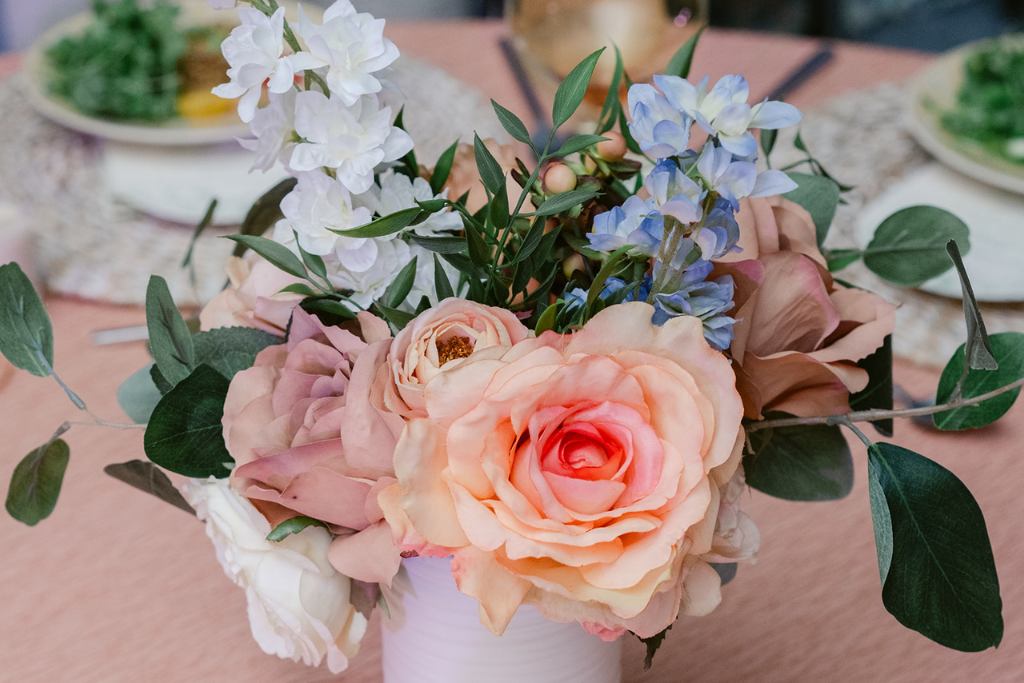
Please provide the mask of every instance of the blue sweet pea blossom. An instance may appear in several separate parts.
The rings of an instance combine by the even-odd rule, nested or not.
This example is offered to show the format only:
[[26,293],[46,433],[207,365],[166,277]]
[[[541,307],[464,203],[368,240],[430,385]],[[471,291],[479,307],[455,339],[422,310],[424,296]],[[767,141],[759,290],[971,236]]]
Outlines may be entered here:
[[659,75],[654,77],[654,82],[672,108],[691,118],[708,134],[717,137],[723,147],[738,158],[752,159],[757,150],[757,143],[749,129],[779,129],[796,123],[803,117],[796,108],[786,103],[766,101],[752,106],[748,105],[749,87],[745,79],[738,75],[728,75],[719,80],[712,89],[708,91],[709,77],[704,78],[695,86],[684,79],[674,76]]
[[671,105],[668,100],[651,85],[643,84],[635,84],[628,90],[627,103],[631,119],[628,125],[630,132],[643,151],[657,158],[665,158],[683,153],[689,144],[690,130],[694,121],[692,116]]
[[592,250],[602,252],[612,252],[626,245],[636,245],[636,253],[652,256],[657,253],[663,231],[663,222],[657,214],[657,208],[652,200],[644,200],[636,196],[630,196],[621,207],[614,207],[607,212],[595,216],[593,223],[593,231],[587,234]]

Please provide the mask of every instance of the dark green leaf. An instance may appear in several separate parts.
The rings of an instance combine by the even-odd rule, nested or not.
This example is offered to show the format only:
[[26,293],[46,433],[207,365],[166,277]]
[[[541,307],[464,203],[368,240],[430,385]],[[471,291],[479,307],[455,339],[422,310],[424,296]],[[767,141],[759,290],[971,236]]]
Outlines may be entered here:
[[579,134],[571,137],[563,143],[554,156],[563,157],[580,151],[597,144],[607,139],[607,138],[601,135]]
[[680,77],[684,79],[688,77],[692,64],[693,58],[698,41],[704,29],[702,28],[693,36],[677,51],[668,64],[665,70],[665,74]]
[[437,256],[433,255],[434,269],[434,274],[436,295],[439,302],[445,299],[454,297],[455,295],[447,276]]
[[326,266],[321,256],[307,252],[300,244],[297,232],[293,231],[295,235],[296,245],[298,247],[302,261],[308,271],[319,277],[322,282],[328,282]]
[[494,195],[490,203],[488,214],[491,223],[495,229],[495,234],[500,234],[508,224],[510,207],[509,206],[508,194],[503,185],[502,189]]
[[13,518],[29,526],[33,526],[50,515],[56,504],[69,458],[69,448],[62,439],[56,438],[49,443],[34,450],[19,462],[13,473],[6,500],[6,509]]
[[491,251],[488,247],[482,235],[472,223],[464,220],[466,239],[467,237],[469,257],[474,265],[481,266],[485,266],[489,264],[491,259]]
[[[869,380],[865,389],[850,396],[849,403],[851,409],[855,411],[878,409],[893,410],[892,346],[891,341],[891,334],[885,338],[882,346],[869,356],[859,361],[858,367],[868,372]],[[871,423],[877,431],[885,436],[893,436],[893,419],[875,421]]]
[[188,376],[196,366],[192,334],[173,301],[165,280],[160,276],[152,275],[147,288],[146,303],[146,314],[150,349],[162,376],[173,386]]
[[266,540],[274,542],[278,542],[289,536],[300,532],[310,526],[314,526],[326,528],[327,526],[324,522],[307,516],[299,516],[287,520],[281,523],[272,530],[268,535]]
[[416,235],[415,233],[410,233],[409,236],[410,241],[421,246],[430,251],[441,254],[446,254],[461,253],[467,251],[467,242],[465,237],[428,237]]
[[624,70],[622,56],[618,46],[614,46],[616,59],[611,80],[609,84],[609,89],[599,119],[599,123],[596,133],[601,134],[613,128],[622,112],[621,99],[621,87]]
[[318,317],[323,324],[330,326],[336,326],[347,320],[356,319],[356,314],[334,296],[328,296],[309,297],[301,301],[299,305],[305,312]]
[[836,249],[832,250],[826,250],[823,252],[827,262],[829,272],[836,272],[845,268],[854,263],[861,258],[861,251],[856,249]]
[[[292,191],[297,183],[297,178],[287,178],[276,185],[257,200],[249,210],[240,227],[240,235],[262,236],[271,226],[276,224],[284,216],[280,210],[280,204],[283,198]],[[238,243],[233,253],[236,256],[241,256],[248,247],[243,243]]]
[[227,327],[197,333],[194,337],[196,362],[208,365],[219,372],[227,379],[232,379],[236,373],[250,368],[254,365],[257,354],[267,347],[282,344],[284,340],[272,334],[259,329],[243,327]]
[[789,173],[787,174],[799,187],[782,196],[800,205],[808,211],[815,223],[818,245],[822,246],[829,231],[837,209],[840,197],[839,186],[833,181],[824,177],[799,173]]
[[516,255],[515,262],[519,262],[529,258],[537,248],[544,237],[544,232],[546,221],[541,218],[534,219],[534,221]]
[[211,223],[216,208],[218,203],[218,199],[213,199],[209,205],[207,210],[203,217],[194,230],[192,235],[181,267],[185,268],[190,266],[195,245],[198,239],[201,235]]
[[459,143],[455,142],[441,154],[436,164],[430,179],[430,183],[433,194],[437,195],[441,193],[449,177],[455,154]]
[[[825,501],[843,499],[852,489],[854,474],[852,457],[847,443],[838,426],[814,425],[765,429],[752,432],[748,435],[753,453],[745,455],[742,461],[747,482],[751,487],[778,498],[797,501]],[[773,414],[766,417],[784,417],[780,414]]]
[[581,104],[596,64],[605,48],[601,48],[590,55],[574,68],[559,85],[555,95],[552,114],[553,128],[557,129],[569,119]]
[[760,144],[766,158],[770,155],[774,147],[777,137],[778,131],[774,129],[762,129],[760,135]]
[[415,222],[421,212],[420,207],[412,207],[376,219],[367,224],[353,229],[331,231],[343,236],[353,238],[371,238],[382,237],[393,234],[402,230]]
[[804,152],[808,152],[807,148],[802,138],[802,134],[798,131],[795,138],[794,142],[794,146],[799,150]]
[[135,423],[140,424],[146,423],[153,410],[163,395],[155,383],[152,373],[154,364],[150,363],[127,378],[117,390],[117,400],[122,409]]
[[592,315],[593,308],[604,289],[607,280],[615,271],[619,266],[623,260],[627,258],[626,253],[633,248],[632,245],[626,245],[616,250],[610,254],[595,277],[589,289],[586,305],[587,310]]
[[162,395],[166,395],[174,387],[163,376],[158,367],[154,363],[150,365],[150,375],[155,385]]
[[[969,369],[963,382],[960,393],[965,398],[974,398],[1024,378],[1024,334],[1012,332],[994,334],[989,338],[994,359],[998,364],[997,370]],[[1007,412],[1016,400],[1021,388],[1015,388],[976,405],[957,408],[934,414],[933,420],[936,427],[943,430],[959,430],[985,426],[997,420]],[[937,405],[950,401],[959,380],[964,376],[965,358],[964,344],[960,346],[944,369],[937,390]]]
[[534,215],[539,216],[551,216],[576,207],[600,195],[600,185],[589,183],[581,187],[565,192],[553,195],[544,200]]
[[673,626],[670,625],[659,633],[649,638],[641,638],[638,636],[639,640],[646,646],[646,653],[644,661],[644,670],[648,670],[652,665],[654,656],[663,643],[666,637],[668,632]]
[[391,308],[397,308],[404,302],[412,288],[415,280],[418,260],[418,256],[415,256],[399,273],[391,284],[385,291],[384,296],[388,306]]
[[960,254],[957,243],[953,240],[949,240],[946,245],[946,249],[955,266],[961,283],[962,293],[962,300],[967,330],[967,340],[965,348],[965,356],[971,369],[980,370],[998,370],[998,364],[995,360],[987,332],[969,279]]
[[864,253],[864,263],[870,270],[888,281],[907,287],[915,287],[945,272],[953,265],[946,252],[946,242],[955,239],[963,254],[968,252],[970,244],[967,226],[957,217],[945,210],[931,206],[913,206],[896,212],[882,222]]
[[16,262],[0,265],[0,351],[12,364],[37,376],[46,377],[52,373],[53,359],[53,333],[51,321],[42,303],[27,277]]
[[104,472],[114,478],[144,492],[149,493],[166,502],[194,516],[195,512],[164,472],[151,462],[140,460],[133,460],[123,463],[111,464],[104,467]]
[[375,305],[385,319],[399,330],[403,329],[407,325],[415,318],[415,315],[396,309],[388,307],[376,301]]
[[307,285],[303,283],[294,283],[281,289],[280,292],[294,293],[309,297],[310,296],[318,296],[317,292]]
[[416,203],[422,210],[422,214],[414,222],[414,224],[420,223],[432,214],[440,211],[450,205],[447,199],[440,198],[420,201],[416,199]]
[[235,235],[225,237],[251,249],[282,271],[300,278],[308,279],[306,269],[298,257],[286,247],[270,239],[257,236]]
[[535,329],[537,336],[541,335],[543,332],[554,329],[555,322],[559,307],[564,302],[557,301],[553,304],[549,305],[539,317]]
[[887,610],[902,624],[947,647],[966,652],[980,651],[999,644],[1003,634],[1002,605],[997,574],[983,514],[969,491],[957,477],[936,463],[912,451],[888,443],[875,443],[869,449],[870,496],[882,587],[882,598]]
[[500,105],[492,99],[491,103],[499,121],[507,132],[515,139],[531,147],[533,147],[528,130],[520,119],[513,113]]
[[163,397],[151,415],[144,437],[144,447],[148,459],[167,470],[189,477],[204,478],[211,476],[221,478],[230,475],[233,461],[224,444],[221,423],[229,382],[221,373],[204,363],[198,367]]
[[718,573],[721,580],[721,585],[725,585],[733,580],[736,575],[738,566],[737,563],[709,563],[710,566]]
[[[643,151],[633,137],[628,127],[626,116],[624,111],[620,110],[619,115],[619,130],[625,139],[628,149],[632,152],[639,155],[644,155]],[[642,176],[638,174],[637,179],[637,188],[642,187]]]
[[483,184],[492,195],[505,191],[505,182],[504,173],[497,161],[486,147],[482,140],[475,133],[474,144],[474,153],[477,166]]
[[[407,154],[402,158],[398,170],[411,179],[418,177],[419,169],[417,160],[415,154],[415,150],[411,148]],[[405,131],[404,120],[404,105],[399,111],[394,122],[394,126]]]

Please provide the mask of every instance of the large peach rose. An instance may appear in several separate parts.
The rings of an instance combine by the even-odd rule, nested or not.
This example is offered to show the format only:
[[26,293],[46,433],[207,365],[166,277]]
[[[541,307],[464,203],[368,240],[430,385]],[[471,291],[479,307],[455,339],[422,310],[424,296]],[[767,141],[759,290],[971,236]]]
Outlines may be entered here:
[[280,291],[286,287],[303,281],[282,271],[251,252],[247,258],[232,257],[225,267],[230,283],[229,287],[220,293],[204,307],[200,314],[200,324],[202,331],[223,327],[254,327],[283,337],[293,310],[302,299],[303,295]]
[[728,360],[706,344],[699,319],[681,316],[658,328],[651,323],[652,309],[645,303],[624,303],[602,311],[571,337],[549,333],[519,342],[499,357],[472,358],[430,380],[424,392],[428,417],[410,421],[394,454],[398,484],[385,489],[378,499],[402,549],[429,555],[454,555],[453,570],[459,589],[480,601],[482,622],[499,635],[521,603],[534,604],[553,621],[579,621],[588,630],[610,639],[629,629],[646,638],[668,627],[680,612],[703,615],[720,602],[720,578],[702,557],[714,548],[721,489],[735,472],[740,458],[742,405]]
[[397,335],[391,348],[381,382],[385,406],[391,411],[408,418],[426,416],[423,391],[427,383],[443,371],[452,369],[465,359],[490,348],[490,354],[500,354],[529,335],[529,330],[508,310],[479,304],[456,298],[449,298],[421,314]]
[[223,429],[225,443],[236,464],[231,477],[233,487],[251,500],[273,524],[301,514],[327,522],[339,534],[327,554],[337,571],[360,581],[388,584],[400,565],[400,557],[376,500],[377,492],[393,482],[392,452],[405,423],[400,417],[378,408],[380,398],[371,395],[372,384],[392,342],[386,324],[368,313],[360,313],[361,337],[347,330],[323,325],[318,319],[296,308],[287,343],[261,350],[253,367],[234,375],[224,406]]
[[738,215],[743,253],[726,257],[718,266],[718,272],[735,276],[737,306],[728,314],[737,320],[730,352],[737,366],[737,380],[748,418],[759,418],[767,411],[781,411],[800,416],[816,416],[849,411],[849,395],[865,389],[869,374],[856,363],[876,351],[895,327],[895,307],[873,293],[840,285],[832,278],[816,245],[815,225],[805,209],[779,196],[768,199],[742,200]]

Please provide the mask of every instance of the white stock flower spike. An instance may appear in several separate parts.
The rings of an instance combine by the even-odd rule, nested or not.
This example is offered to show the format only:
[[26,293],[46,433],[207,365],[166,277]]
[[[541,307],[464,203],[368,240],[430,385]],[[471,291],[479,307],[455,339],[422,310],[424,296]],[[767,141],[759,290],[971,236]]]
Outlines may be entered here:
[[276,241],[284,243],[294,240],[293,230],[298,236],[299,245],[309,253],[322,256],[330,254],[338,248],[345,257],[345,266],[357,270],[364,270],[370,267],[376,258],[376,245],[372,239],[343,237],[331,230],[347,230],[364,225],[372,219],[371,211],[364,207],[354,208],[348,191],[343,184],[320,171],[310,171],[297,174],[298,181],[294,189],[281,201],[281,210],[284,218],[276,223],[274,235]]
[[287,162],[295,143],[292,139],[294,124],[296,90],[290,89],[280,94],[269,93],[269,103],[264,107],[257,109],[250,123],[250,130],[255,137],[244,139],[239,137],[238,142],[244,148],[255,153],[255,160],[251,170],[269,171],[279,159],[287,166]]

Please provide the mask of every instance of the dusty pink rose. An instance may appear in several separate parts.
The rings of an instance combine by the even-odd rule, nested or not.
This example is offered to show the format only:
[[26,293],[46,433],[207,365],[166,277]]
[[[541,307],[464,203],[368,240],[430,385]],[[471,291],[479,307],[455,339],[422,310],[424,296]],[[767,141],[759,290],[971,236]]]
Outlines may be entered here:
[[301,514],[327,522],[341,535],[332,543],[327,557],[339,572],[361,581],[389,584],[400,564],[400,556],[376,499],[379,491],[394,481],[392,454],[405,422],[399,417],[379,408],[379,397],[371,395],[373,381],[392,343],[386,324],[368,313],[360,313],[361,337],[342,328],[325,326],[316,318],[296,308],[287,343],[260,351],[253,368],[238,373],[231,382],[224,408],[223,431],[226,447],[237,463],[231,477],[233,487],[248,498],[275,524]]
[[738,320],[730,353],[737,366],[737,381],[748,417],[759,418],[767,411],[781,411],[800,416],[825,415],[849,411],[849,395],[865,388],[869,379],[866,371],[857,367],[857,362],[875,352],[894,329],[896,307],[873,293],[839,285],[827,271],[825,260],[816,245],[815,227],[809,214],[801,207],[778,196],[768,199],[742,200],[738,215],[743,253],[725,258],[717,270],[733,275],[737,287],[736,308],[729,314]]
[[405,417],[425,417],[423,390],[429,381],[444,371],[451,370],[468,357],[473,358],[486,349],[492,357],[500,354],[529,335],[529,330],[508,310],[479,304],[456,298],[449,298],[417,317],[396,336],[380,379],[385,405],[388,409]]
[[572,337],[549,333],[519,342],[499,357],[472,358],[433,379],[425,388],[427,417],[410,421],[394,454],[397,482],[378,498],[402,548],[428,555],[453,555],[453,571],[460,590],[480,600],[482,622],[499,635],[521,603],[534,604],[553,621],[579,621],[588,630],[610,640],[628,629],[649,637],[670,625],[680,611],[703,615],[720,602],[719,577],[702,557],[714,548],[721,489],[731,478],[740,460],[742,407],[728,359],[707,347],[698,318],[680,317],[656,328],[648,304],[626,303],[603,310]]
[[200,313],[200,324],[202,330],[233,326],[254,327],[283,337],[293,311],[303,295],[280,291],[286,286],[304,281],[282,271],[261,258],[244,258],[232,257],[225,268],[231,285],[208,303]]

